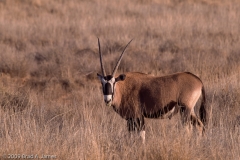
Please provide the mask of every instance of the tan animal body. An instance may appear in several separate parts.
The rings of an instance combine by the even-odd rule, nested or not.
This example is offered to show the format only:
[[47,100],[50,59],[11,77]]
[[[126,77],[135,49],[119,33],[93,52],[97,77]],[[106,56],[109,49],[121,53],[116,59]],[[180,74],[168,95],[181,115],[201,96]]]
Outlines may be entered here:
[[[106,75],[104,67],[102,63],[102,56],[99,39],[98,41],[99,46],[100,62],[103,75],[98,74],[99,79],[101,80],[104,98],[104,100],[107,106],[112,106],[115,111],[123,118],[127,120],[128,131],[138,131],[143,139],[144,142],[145,138],[145,131],[144,118],[170,118],[176,113],[180,112],[183,124],[188,124],[189,122],[204,132],[204,124],[202,123],[206,121],[205,97],[205,93],[203,84],[200,78],[189,72],[177,73],[165,76],[158,77],[136,72],[129,72],[115,77],[115,74],[124,53],[131,40],[124,49],[111,75]],[[198,100],[202,95],[202,101],[199,112],[200,119],[195,115],[194,108]]]

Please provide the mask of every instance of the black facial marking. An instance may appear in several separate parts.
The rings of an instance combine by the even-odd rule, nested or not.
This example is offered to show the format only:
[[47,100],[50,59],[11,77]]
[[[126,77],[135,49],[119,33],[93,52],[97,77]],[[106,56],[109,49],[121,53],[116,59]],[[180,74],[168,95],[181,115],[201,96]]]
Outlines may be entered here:
[[112,95],[112,91],[111,84],[110,83],[106,83],[104,89],[104,95]]
[[114,77],[112,75],[108,75],[103,78],[108,81],[112,79]]

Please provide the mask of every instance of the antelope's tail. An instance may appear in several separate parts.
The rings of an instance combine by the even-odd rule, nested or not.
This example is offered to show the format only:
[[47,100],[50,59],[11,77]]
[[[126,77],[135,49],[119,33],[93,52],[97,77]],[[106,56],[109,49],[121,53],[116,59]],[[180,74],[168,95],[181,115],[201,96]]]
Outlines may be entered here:
[[204,85],[202,88],[202,100],[201,105],[199,111],[199,115],[201,120],[205,127],[207,123],[207,118],[206,103],[206,99]]

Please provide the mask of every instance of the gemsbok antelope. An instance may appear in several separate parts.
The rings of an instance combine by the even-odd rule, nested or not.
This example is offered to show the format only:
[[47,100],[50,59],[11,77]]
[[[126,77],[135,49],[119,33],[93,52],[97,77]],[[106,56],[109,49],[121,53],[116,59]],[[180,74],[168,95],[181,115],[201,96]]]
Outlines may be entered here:
[[[115,111],[123,118],[127,120],[127,126],[129,131],[137,131],[142,138],[143,142],[145,142],[145,131],[144,118],[170,118],[176,113],[180,112],[181,118],[183,124],[191,124],[198,128],[203,134],[204,130],[204,125],[206,121],[205,94],[203,83],[197,76],[189,72],[177,73],[161,77],[157,77],[145,74],[144,73],[130,72],[115,77],[117,70],[126,49],[132,40],[125,47],[111,75],[106,75],[105,69],[103,64],[100,44],[100,40],[98,38],[98,43],[102,75],[96,74],[101,81],[104,100],[107,106],[112,106]],[[199,110],[200,120],[195,113],[194,108],[198,100],[202,95],[202,102]]]

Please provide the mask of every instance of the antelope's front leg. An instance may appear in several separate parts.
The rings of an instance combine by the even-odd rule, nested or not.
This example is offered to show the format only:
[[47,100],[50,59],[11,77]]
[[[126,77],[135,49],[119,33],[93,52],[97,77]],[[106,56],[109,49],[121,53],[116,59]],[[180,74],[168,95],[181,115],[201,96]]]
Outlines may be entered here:
[[127,124],[128,130],[129,132],[133,132],[135,131],[136,133],[136,130],[142,139],[143,143],[145,143],[145,128],[144,119],[143,117],[141,118],[130,118],[127,120]]

